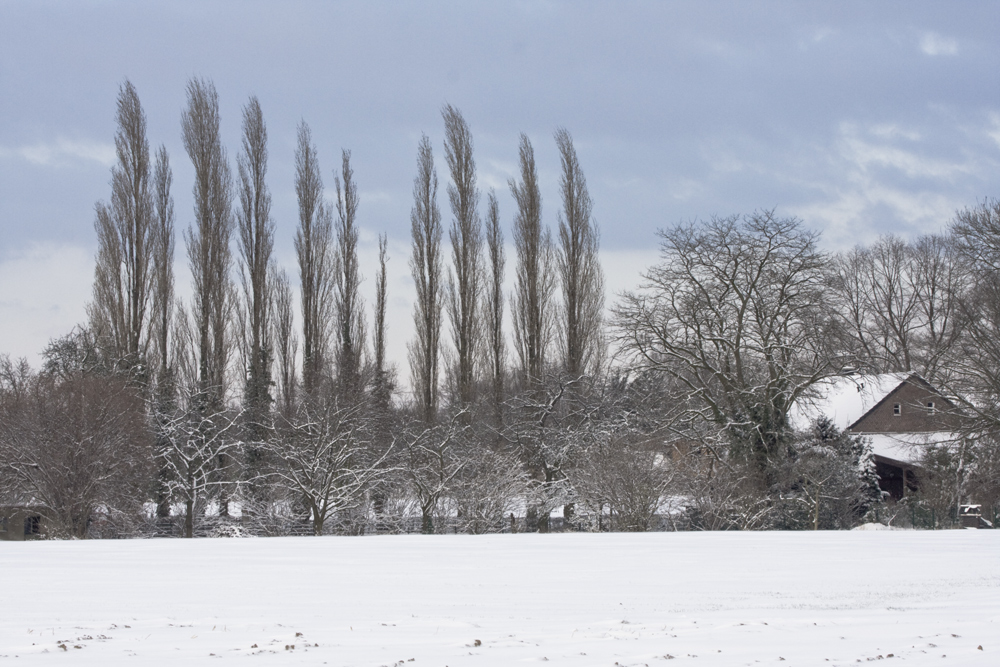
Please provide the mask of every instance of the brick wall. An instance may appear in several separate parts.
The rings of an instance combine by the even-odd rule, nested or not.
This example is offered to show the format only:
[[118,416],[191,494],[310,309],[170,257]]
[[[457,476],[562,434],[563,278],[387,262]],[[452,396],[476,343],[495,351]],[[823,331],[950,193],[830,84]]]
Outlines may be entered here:
[[[953,421],[946,412],[954,410],[954,406],[925,383],[916,378],[903,383],[857,422],[851,429],[854,433],[912,433],[950,430],[949,423]],[[927,407],[930,402],[934,403],[934,409]]]

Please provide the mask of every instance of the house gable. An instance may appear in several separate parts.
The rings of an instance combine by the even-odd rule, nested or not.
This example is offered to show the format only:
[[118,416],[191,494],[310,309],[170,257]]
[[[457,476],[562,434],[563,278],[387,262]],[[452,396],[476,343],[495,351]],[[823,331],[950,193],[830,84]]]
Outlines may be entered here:
[[885,396],[874,406],[847,428],[854,433],[923,433],[947,431],[952,428],[953,417],[949,414],[955,406],[924,380],[914,373]]

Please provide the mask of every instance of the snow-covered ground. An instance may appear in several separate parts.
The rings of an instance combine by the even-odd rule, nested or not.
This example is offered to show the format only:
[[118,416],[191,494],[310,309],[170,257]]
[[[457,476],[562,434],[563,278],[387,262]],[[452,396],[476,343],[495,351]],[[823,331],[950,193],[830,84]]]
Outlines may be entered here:
[[835,665],[889,659],[911,664],[1000,665],[1000,531],[858,531],[807,533],[699,533],[348,537],[0,543],[0,664],[166,665],[232,663],[247,664],[495,666],[537,662],[571,665]]

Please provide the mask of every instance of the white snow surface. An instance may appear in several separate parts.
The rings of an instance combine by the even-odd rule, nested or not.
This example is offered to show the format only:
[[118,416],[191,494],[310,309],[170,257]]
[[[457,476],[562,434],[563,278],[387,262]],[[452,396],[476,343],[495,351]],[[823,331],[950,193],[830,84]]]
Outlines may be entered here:
[[830,419],[839,430],[846,430],[901,384],[910,377],[911,373],[888,373],[875,375],[851,375],[834,377],[820,382],[814,387],[816,395],[810,399],[801,399],[794,404],[789,414],[791,425],[801,430],[807,429],[819,416],[824,415]]
[[560,665],[844,665],[881,659],[901,660],[908,665],[1000,665],[1000,531],[897,531],[334,537],[175,540],[0,542],[0,567],[6,581],[0,601],[0,665],[208,665],[223,662],[248,665],[495,666],[543,662]]

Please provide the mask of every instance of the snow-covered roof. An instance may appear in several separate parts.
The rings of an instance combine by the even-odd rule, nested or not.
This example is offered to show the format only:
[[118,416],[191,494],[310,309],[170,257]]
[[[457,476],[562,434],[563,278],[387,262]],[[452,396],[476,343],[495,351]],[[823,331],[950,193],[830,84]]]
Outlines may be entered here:
[[865,434],[865,438],[870,440],[873,454],[887,459],[910,464],[919,464],[922,457],[927,447],[934,446],[951,446],[958,442],[960,436],[951,432],[925,432],[921,433]]
[[807,429],[819,416],[824,415],[831,419],[837,428],[844,430],[856,422],[902,383],[910,377],[912,373],[886,373],[888,374],[867,375],[855,374],[830,378],[815,385],[816,392],[813,397],[801,399],[794,404],[789,414],[791,425],[798,429]]

